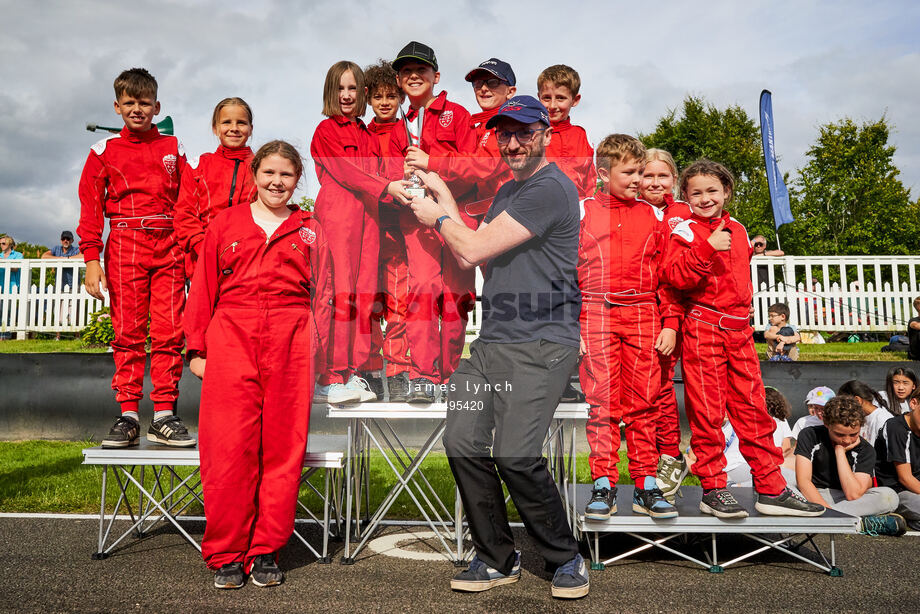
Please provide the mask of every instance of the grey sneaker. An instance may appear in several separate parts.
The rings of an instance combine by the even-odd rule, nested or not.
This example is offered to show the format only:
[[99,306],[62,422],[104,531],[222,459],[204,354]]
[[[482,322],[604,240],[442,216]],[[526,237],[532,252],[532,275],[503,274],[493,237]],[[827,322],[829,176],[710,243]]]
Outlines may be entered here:
[[214,586],[219,589],[237,589],[243,587],[245,583],[245,575],[243,569],[243,565],[240,561],[223,565],[215,574],[214,579]]
[[765,515],[811,517],[820,516],[826,511],[824,506],[810,502],[794,491],[787,487],[779,495],[773,496],[758,494],[755,509],[760,513]]
[[276,562],[274,554],[269,553],[256,556],[250,573],[250,577],[253,583],[260,588],[280,585],[283,581],[284,576]]
[[747,511],[735,498],[733,494],[726,488],[720,489],[713,489],[708,492],[704,492],[700,504],[700,511],[707,514],[713,515],[719,518],[743,518],[749,515]]
[[411,380],[409,390],[407,397],[407,402],[420,404],[433,403],[436,401],[436,395],[437,391],[436,386],[432,381],[426,378],[420,377]]
[[192,447],[196,445],[197,440],[190,436],[187,429],[179,417],[175,415],[170,415],[153,421],[148,429],[147,436],[148,441],[172,447]]
[[514,566],[509,574],[505,575],[489,566],[475,554],[467,569],[458,573],[449,583],[452,590],[467,592],[479,592],[491,589],[496,586],[517,582],[520,578],[520,564],[521,552],[516,550]]
[[131,418],[123,416],[119,416],[106,437],[102,440],[101,445],[104,448],[123,448],[138,445],[139,441],[139,423],[135,420]]
[[364,379],[368,386],[371,392],[375,393],[377,401],[383,401],[384,397],[384,378],[380,375],[375,375],[370,372],[364,372],[359,375]]
[[558,568],[553,576],[551,593],[553,597],[564,599],[576,599],[586,596],[589,591],[589,579],[585,563],[581,554],[577,554],[574,558]]
[[659,459],[656,475],[656,484],[666,498],[674,495],[678,490],[689,471],[688,465],[682,455],[678,458],[662,454]]

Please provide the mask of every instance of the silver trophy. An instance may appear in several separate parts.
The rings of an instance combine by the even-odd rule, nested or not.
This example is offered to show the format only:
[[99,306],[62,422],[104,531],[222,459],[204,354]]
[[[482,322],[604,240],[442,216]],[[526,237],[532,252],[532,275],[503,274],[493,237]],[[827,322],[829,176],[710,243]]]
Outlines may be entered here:
[[412,197],[425,198],[427,195],[426,189],[422,186],[421,179],[416,174],[412,174],[409,178],[409,180],[412,184],[411,186],[406,188],[405,191]]
[[[417,118],[411,122],[404,114],[400,105],[399,109],[410,145],[420,147],[423,125],[425,107],[418,108]],[[426,198],[428,192],[422,185],[420,177],[413,173],[408,178],[412,185],[404,190],[412,197]]]

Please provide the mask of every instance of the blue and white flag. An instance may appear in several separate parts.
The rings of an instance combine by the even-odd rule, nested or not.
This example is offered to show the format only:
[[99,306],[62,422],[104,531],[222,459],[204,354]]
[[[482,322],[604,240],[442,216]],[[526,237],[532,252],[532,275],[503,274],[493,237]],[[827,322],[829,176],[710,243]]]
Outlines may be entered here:
[[789,194],[779,170],[775,152],[774,131],[771,92],[763,89],[760,99],[760,121],[766,172],[774,216],[775,228],[778,229],[781,225],[795,221],[791,212]]

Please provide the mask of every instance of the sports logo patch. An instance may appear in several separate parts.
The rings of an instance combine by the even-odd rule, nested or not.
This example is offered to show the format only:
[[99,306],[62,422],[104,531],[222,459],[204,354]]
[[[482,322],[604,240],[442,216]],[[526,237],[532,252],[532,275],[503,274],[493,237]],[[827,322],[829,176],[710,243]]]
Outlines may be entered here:
[[171,175],[175,174],[176,168],[177,156],[172,154],[167,154],[162,159],[164,166],[168,174]]
[[480,141],[480,147],[483,148],[485,147],[487,143],[492,132],[491,130],[487,130],[483,135]]
[[683,218],[679,217],[680,216],[675,216],[675,217],[668,220],[668,224],[671,230],[673,231],[676,226],[681,222],[683,221]]
[[447,128],[451,124],[453,117],[453,110],[447,110],[440,114],[439,123],[442,127]]
[[316,238],[316,233],[309,228],[305,227],[301,227],[299,230],[299,235],[302,240],[305,244],[309,245],[314,243]]

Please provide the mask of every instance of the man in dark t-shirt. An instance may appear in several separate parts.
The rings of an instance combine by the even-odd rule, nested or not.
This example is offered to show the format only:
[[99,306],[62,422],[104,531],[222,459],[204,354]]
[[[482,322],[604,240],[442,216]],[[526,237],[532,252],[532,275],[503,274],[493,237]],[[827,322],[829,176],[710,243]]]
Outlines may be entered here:
[[538,551],[548,564],[557,568],[552,585],[553,597],[576,598],[588,594],[588,574],[567,520],[561,497],[543,460],[543,442],[561,395],[578,357],[580,298],[576,274],[580,215],[576,185],[544,157],[552,133],[546,108],[531,96],[517,96],[508,101],[486,125],[494,130],[502,157],[515,178],[501,186],[482,225],[475,232],[464,224],[447,187],[434,173],[417,172],[436,200],[413,198],[412,208],[421,223],[437,229],[462,267],[484,266],[483,319],[479,338],[470,345],[470,358],[463,359],[449,381],[447,423],[443,442],[467,517],[476,554],[468,568],[453,578],[451,588],[462,591],[481,591],[520,579],[520,557],[508,522],[502,487],[504,482]]

